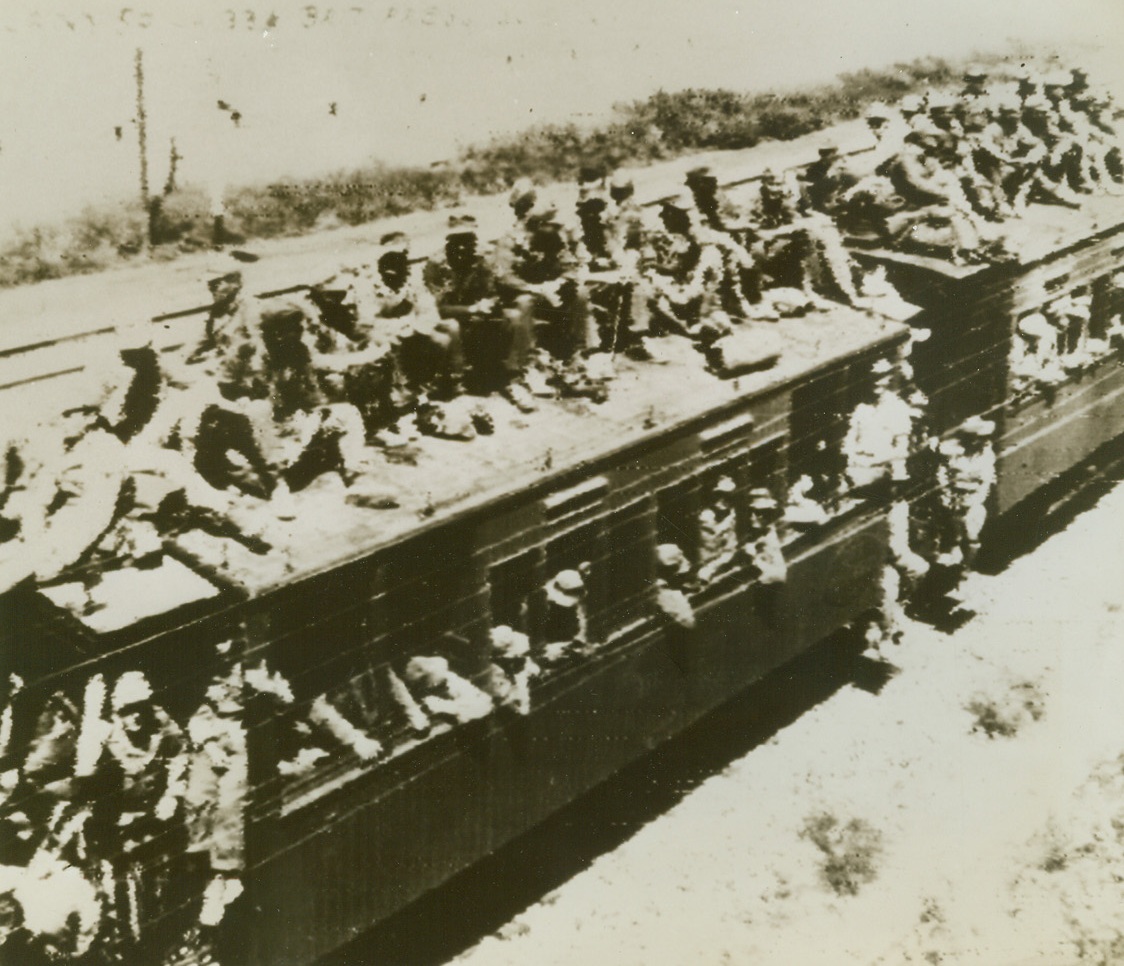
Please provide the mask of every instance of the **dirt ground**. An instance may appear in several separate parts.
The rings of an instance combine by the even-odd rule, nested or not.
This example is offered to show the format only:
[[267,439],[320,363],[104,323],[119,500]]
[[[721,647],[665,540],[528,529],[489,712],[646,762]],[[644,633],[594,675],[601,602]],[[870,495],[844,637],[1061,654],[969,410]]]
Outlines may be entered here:
[[911,623],[899,647],[885,647],[885,658],[899,669],[877,695],[849,685],[690,793],[676,806],[454,961],[462,966],[729,964],[975,964],[997,966],[1124,962],[1124,719],[1120,698],[1124,677],[1124,486],[1120,486],[1042,545],[997,576],[974,575],[964,594],[977,616],[951,635]]

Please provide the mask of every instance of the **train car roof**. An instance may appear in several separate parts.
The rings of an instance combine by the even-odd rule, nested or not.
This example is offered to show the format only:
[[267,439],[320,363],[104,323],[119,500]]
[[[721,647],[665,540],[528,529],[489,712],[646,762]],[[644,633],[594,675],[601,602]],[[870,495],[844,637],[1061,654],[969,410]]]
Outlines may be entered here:
[[[906,327],[889,319],[841,307],[775,323],[754,323],[749,325],[779,333],[785,347],[775,367],[725,380],[705,370],[702,358],[689,341],[675,336],[655,341],[657,362],[621,360],[604,404],[581,399],[539,400],[539,410],[526,414],[494,396],[489,402],[497,416],[495,432],[466,442],[423,437],[412,447],[409,462],[387,462],[378,482],[395,506],[377,509],[346,504],[342,483],[333,473],[296,495],[285,518],[267,522],[266,537],[275,547],[263,556],[195,531],[177,539],[178,551],[253,597],[371,554],[414,533],[561,482],[583,468],[591,469],[625,450],[654,443],[723,409],[731,409],[849,358],[905,339]],[[262,503],[263,520],[276,509]]]
[[[1074,209],[1058,205],[1032,204],[1024,212],[994,228],[1014,258],[1008,267],[1025,268],[1060,256],[1075,247],[1102,236],[1124,229],[1124,196],[1107,194],[1083,196],[1082,208]],[[958,281],[985,272],[991,266],[978,264],[958,265],[946,259],[879,248],[866,248],[859,251],[877,260],[892,261]]]

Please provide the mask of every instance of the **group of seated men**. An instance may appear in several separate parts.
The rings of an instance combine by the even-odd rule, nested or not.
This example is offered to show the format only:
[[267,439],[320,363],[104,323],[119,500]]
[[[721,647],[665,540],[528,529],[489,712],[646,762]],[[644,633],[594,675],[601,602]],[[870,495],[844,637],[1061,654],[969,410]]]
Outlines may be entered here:
[[269,521],[255,511],[263,502],[282,517],[286,498],[326,474],[340,476],[354,505],[373,507],[395,505],[379,484],[378,457],[425,435],[464,440],[493,430],[499,397],[526,413],[559,394],[606,398],[616,358],[648,359],[652,337],[675,334],[694,341],[716,367],[766,364],[777,356],[736,335],[744,318],[775,320],[838,300],[859,304],[855,273],[829,218],[801,208],[781,179],[766,177],[752,211],[738,212],[723,196],[714,173],[702,167],[687,174],[685,194],[663,200],[654,218],[638,206],[630,180],[586,171],[579,186],[574,232],[529,183],[516,185],[509,200],[515,227],[486,251],[471,214],[452,215],[443,251],[417,271],[404,234],[384,235],[374,266],[346,271],[293,297],[256,299],[246,294],[238,271],[214,278],[203,337],[182,351],[158,351],[149,326],[120,328],[112,352],[85,360],[91,403],[68,411],[21,438],[7,441],[0,490],[0,593],[31,577],[42,583],[97,557],[139,558],[159,545],[159,536],[195,529],[236,541],[255,553],[269,550]]
[[[1063,382],[1075,372],[1094,364],[1118,347],[1124,335],[1124,326],[1118,313],[1105,322],[1093,314],[1093,293],[1086,288],[1055,298],[1040,310],[1023,315],[1017,322],[1012,348],[1011,368],[1016,390],[1029,391],[1046,390]],[[1124,275],[1118,273],[1108,280],[1109,299],[1118,305],[1124,286]]]
[[1031,202],[1079,207],[1082,196],[1097,191],[1114,191],[1124,180],[1124,165],[1113,127],[1115,112],[1110,98],[1090,86],[1083,70],[1043,74],[1024,69],[1014,81],[989,76],[985,69],[971,69],[964,77],[965,86],[953,97],[943,92],[906,96],[895,107],[875,103],[865,114],[877,143],[872,156],[844,158],[828,147],[806,173],[815,207],[834,216],[844,233],[885,247],[945,257],[965,263],[1001,260],[1007,255],[990,224],[1018,214]]
[[1003,218],[1032,201],[1074,204],[1082,192],[1113,187],[1124,175],[1107,116],[1108,104],[1077,70],[1068,76],[1000,85],[973,71],[955,98],[937,92],[867,112],[878,143],[872,155],[839,156],[832,148],[797,177],[766,172],[743,205],[736,204],[707,167],[688,171],[683,191],[643,210],[628,178],[598,170],[581,171],[573,216],[567,219],[529,183],[516,183],[509,198],[514,227],[490,247],[483,244],[471,214],[451,215],[443,250],[418,269],[403,233],[386,234],[372,265],[344,271],[291,297],[258,300],[244,293],[239,272],[214,278],[204,336],[184,353],[158,352],[143,326],[127,327],[106,365],[86,364],[97,387],[90,404],[5,447],[0,492],[0,593],[33,576],[40,583],[96,556],[141,557],[166,534],[196,529],[236,541],[255,553],[268,550],[270,523],[256,511],[267,502],[274,516],[285,516],[286,498],[325,476],[339,475],[355,506],[393,506],[395,497],[379,487],[380,450],[388,457],[423,434],[461,440],[494,431],[501,397],[524,413],[561,394],[606,399],[620,358],[649,359],[660,335],[690,338],[712,369],[725,373],[775,360],[762,327],[741,324],[799,314],[834,301],[869,308],[891,293],[883,278],[856,273],[839,232],[970,260],[990,257],[985,222]]

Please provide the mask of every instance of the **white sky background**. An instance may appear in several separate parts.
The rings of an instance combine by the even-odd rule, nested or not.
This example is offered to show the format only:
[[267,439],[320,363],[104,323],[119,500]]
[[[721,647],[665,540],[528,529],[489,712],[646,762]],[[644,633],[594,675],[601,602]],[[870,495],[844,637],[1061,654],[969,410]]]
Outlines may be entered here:
[[[600,120],[615,102],[694,85],[753,90],[826,80],[843,71],[931,54],[953,56],[1010,42],[1079,44],[1101,79],[1123,89],[1124,4],[1119,0],[526,0],[391,0],[303,3],[242,0],[236,9],[219,2],[67,0],[0,0],[0,231],[77,211],[83,204],[136,193],[138,168],[134,114],[133,50],[144,48],[151,183],[158,190],[166,176],[169,138],[175,135],[181,155],[180,181],[217,185],[313,174],[377,159],[421,164],[454,156],[458,147],[538,121]],[[240,130],[215,105],[220,97],[243,113]]]

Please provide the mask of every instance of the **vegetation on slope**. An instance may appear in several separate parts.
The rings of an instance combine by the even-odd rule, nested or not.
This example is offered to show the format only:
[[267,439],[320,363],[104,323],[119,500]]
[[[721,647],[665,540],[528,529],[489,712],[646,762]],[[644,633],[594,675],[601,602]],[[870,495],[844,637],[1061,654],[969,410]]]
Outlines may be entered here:
[[[788,140],[859,115],[874,100],[894,101],[908,93],[956,81],[962,66],[937,59],[922,59],[885,69],[844,74],[833,84],[785,92],[746,93],[724,90],[661,91],[641,101],[615,106],[611,122],[588,130],[573,124],[547,125],[465,149],[453,164],[431,167],[392,167],[377,163],[315,179],[234,188],[226,195],[223,228],[227,242],[299,235],[339,225],[356,225],[403,213],[453,204],[464,195],[503,191],[519,176],[543,183],[572,178],[583,165],[645,164],[700,150],[748,148],[764,140]],[[96,271],[140,257],[163,259],[215,245],[215,223],[207,193],[195,186],[176,187],[171,183],[157,199],[158,212],[150,220],[139,204],[87,209],[65,223],[26,229],[0,253],[0,287]],[[153,243],[145,246],[151,220]],[[1002,58],[986,58],[994,65]]]

